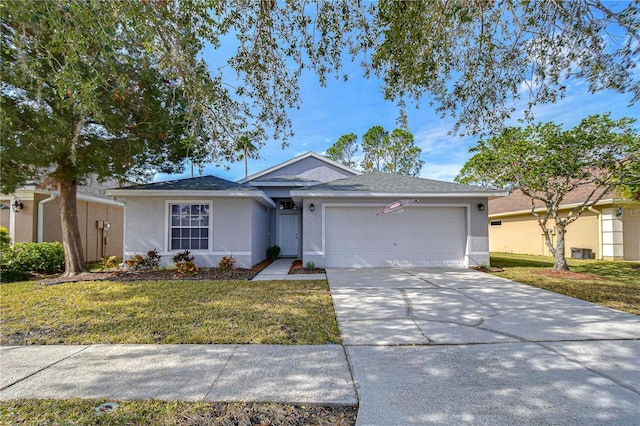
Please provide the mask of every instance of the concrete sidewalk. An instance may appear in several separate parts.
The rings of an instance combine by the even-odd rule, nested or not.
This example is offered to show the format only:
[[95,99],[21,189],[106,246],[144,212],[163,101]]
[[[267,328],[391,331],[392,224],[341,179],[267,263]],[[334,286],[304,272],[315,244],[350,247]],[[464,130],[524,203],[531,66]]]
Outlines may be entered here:
[[79,345],[75,346],[0,346],[0,367],[2,371],[0,385],[0,400],[20,398],[65,398],[154,399],[166,400],[275,402],[322,405],[357,405],[357,398],[343,346],[337,345],[303,346],[257,345]]

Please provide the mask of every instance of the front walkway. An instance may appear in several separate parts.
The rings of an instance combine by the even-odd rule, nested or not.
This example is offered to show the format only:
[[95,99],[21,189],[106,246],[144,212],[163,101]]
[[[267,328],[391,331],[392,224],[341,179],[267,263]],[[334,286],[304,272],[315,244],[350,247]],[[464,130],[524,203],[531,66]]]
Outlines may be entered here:
[[295,259],[291,258],[278,258],[254,277],[252,281],[284,280],[326,280],[326,274],[289,274],[289,271]]

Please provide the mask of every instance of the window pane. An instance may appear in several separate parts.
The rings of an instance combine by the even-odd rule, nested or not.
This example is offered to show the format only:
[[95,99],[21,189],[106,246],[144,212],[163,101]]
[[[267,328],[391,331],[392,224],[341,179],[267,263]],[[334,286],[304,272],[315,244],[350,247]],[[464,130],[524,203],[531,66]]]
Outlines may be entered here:
[[180,212],[180,205],[176,204],[173,204],[171,207],[171,214],[174,215],[178,215]]
[[190,222],[189,223],[189,218],[187,217],[182,217],[181,220],[181,226],[189,226]]
[[174,226],[179,226],[180,224],[180,220],[179,216],[172,216],[171,221],[171,225]]
[[209,205],[201,205],[200,208],[200,213],[203,215],[209,215]]
[[206,239],[201,239],[200,242],[200,249],[208,249],[208,240]]
[[199,240],[191,240],[191,248],[194,249],[199,250],[201,248],[199,242]]
[[210,222],[209,218],[210,206],[207,204],[171,204],[170,224],[169,228],[170,236],[170,250],[177,250],[193,249],[197,250],[207,250],[209,246],[209,226]]
[[195,215],[199,215],[200,213],[200,206],[198,205],[194,205],[192,206],[191,207],[191,213],[189,214]]
[[209,235],[208,228],[201,228],[201,233],[201,237],[208,237]]
[[181,210],[181,214],[184,215],[188,215],[190,210],[190,206],[189,205],[181,204],[180,206]]
[[176,238],[180,237],[180,229],[174,228],[171,231],[171,236],[172,238]]
[[180,240],[178,239],[172,239],[171,242],[171,250],[176,250],[180,249]]

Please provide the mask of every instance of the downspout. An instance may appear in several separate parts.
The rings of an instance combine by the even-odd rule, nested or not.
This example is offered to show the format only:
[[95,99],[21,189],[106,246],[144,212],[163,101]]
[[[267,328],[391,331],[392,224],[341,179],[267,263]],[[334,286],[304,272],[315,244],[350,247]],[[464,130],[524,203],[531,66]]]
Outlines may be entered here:
[[602,225],[602,213],[597,210],[592,207],[594,206],[589,206],[588,211],[592,212],[592,213],[596,214],[597,218],[598,228],[598,251],[596,257],[597,260],[602,260],[603,258],[603,248]]
[[43,236],[44,208],[44,204],[56,199],[58,195],[58,191],[53,191],[49,197],[43,200],[38,203],[38,212],[37,235],[37,242],[43,242]]

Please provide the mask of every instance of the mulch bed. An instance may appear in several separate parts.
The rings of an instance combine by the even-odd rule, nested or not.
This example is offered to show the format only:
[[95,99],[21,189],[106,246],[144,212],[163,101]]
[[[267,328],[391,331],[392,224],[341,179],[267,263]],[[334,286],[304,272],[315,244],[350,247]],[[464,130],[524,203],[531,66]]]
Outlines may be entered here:
[[552,278],[557,278],[577,280],[602,280],[602,277],[596,275],[590,274],[580,273],[568,271],[557,271],[542,269],[531,270],[532,273]]
[[39,284],[46,285],[57,284],[67,282],[94,281],[108,280],[111,281],[132,281],[157,280],[250,280],[256,275],[270,264],[273,260],[266,260],[249,269],[244,269],[238,268],[232,273],[226,273],[220,272],[218,268],[200,268],[195,274],[180,274],[174,269],[138,270],[112,270],[96,272],[89,272],[67,277],[60,276],[56,277],[47,277],[38,281]]
[[292,265],[289,271],[289,274],[322,274],[326,272],[325,269],[321,268],[316,268],[312,270],[307,269],[303,266],[302,261],[303,260],[295,260],[292,264]]

